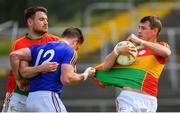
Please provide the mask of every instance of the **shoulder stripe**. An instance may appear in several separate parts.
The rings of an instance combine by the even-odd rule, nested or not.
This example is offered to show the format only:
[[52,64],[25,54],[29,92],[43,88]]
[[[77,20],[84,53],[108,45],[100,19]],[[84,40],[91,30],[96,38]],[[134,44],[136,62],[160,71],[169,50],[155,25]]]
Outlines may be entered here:
[[77,54],[75,50],[74,49],[74,54],[72,60],[71,58],[70,64],[75,65],[77,60]]

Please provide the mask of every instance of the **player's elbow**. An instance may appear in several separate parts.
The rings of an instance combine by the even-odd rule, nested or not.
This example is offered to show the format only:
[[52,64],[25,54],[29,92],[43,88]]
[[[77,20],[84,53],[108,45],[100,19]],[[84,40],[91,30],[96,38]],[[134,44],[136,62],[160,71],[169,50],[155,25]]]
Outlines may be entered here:
[[16,52],[11,52],[9,56],[10,60],[14,60],[13,59],[18,57],[18,53],[17,55]]
[[166,58],[168,58],[171,54],[171,50],[169,49],[164,53],[163,57]]
[[168,58],[171,54],[171,52],[170,48],[167,52],[167,56]]
[[71,85],[71,81],[69,80],[61,80],[62,84],[65,85]]
[[65,85],[70,85],[70,81],[62,81],[62,84]]
[[62,74],[61,79],[61,81],[63,85],[71,85],[71,78],[66,76],[65,74],[66,77],[65,78]]
[[9,56],[9,58],[11,65],[18,61],[19,59],[18,54],[15,52],[11,52]]

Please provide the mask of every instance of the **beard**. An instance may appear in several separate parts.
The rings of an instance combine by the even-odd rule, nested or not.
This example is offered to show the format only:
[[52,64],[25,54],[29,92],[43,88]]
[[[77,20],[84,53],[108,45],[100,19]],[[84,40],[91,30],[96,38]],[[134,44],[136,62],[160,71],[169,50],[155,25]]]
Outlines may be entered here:
[[33,28],[33,31],[37,34],[43,35],[43,34],[48,32],[48,27],[44,26],[40,28],[36,27]]

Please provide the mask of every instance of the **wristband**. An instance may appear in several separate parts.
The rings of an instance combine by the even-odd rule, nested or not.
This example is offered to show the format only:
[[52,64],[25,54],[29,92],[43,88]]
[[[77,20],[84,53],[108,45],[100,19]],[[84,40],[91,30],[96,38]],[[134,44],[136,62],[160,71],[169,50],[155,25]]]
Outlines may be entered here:
[[83,80],[86,80],[88,78],[88,74],[89,73],[85,72],[82,74],[84,78]]
[[93,67],[88,67],[84,72],[82,75],[84,76],[84,80],[86,80],[88,77],[89,72],[92,68]]

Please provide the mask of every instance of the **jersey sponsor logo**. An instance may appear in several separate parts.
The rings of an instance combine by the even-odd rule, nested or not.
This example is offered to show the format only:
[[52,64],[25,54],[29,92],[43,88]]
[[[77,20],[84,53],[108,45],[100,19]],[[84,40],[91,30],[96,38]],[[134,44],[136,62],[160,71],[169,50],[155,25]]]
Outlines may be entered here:
[[138,55],[142,55],[146,53],[146,50],[141,50],[143,51],[139,51],[138,54]]

